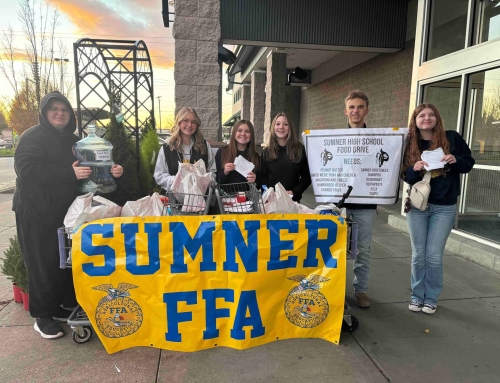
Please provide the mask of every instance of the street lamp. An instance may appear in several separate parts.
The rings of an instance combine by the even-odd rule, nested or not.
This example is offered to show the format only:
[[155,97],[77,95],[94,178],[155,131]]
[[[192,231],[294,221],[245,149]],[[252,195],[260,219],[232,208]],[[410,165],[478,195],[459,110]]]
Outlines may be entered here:
[[[60,89],[61,93],[64,93],[63,76],[63,70],[61,66],[60,69]],[[69,59],[65,58],[54,58],[54,61],[59,62],[60,64],[63,62],[69,62]]]
[[158,101],[159,113],[160,130],[160,134],[162,132],[161,123],[161,108],[160,101],[162,96],[157,96]]

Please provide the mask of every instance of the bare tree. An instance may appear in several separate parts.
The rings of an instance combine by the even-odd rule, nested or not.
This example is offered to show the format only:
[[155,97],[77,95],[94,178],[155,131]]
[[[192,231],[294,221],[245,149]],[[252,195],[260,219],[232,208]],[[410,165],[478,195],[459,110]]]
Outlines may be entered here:
[[[56,45],[63,60],[69,52],[60,39],[56,41],[55,32],[58,25],[59,14],[56,8],[41,0],[19,0],[18,17],[21,22],[24,36],[27,40],[23,48],[16,47],[16,33],[10,25],[0,36],[0,48],[3,52],[0,56],[0,74],[6,78],[14,94],[12,98],[3,101],[7,110],[6,115],[10,124],[18,134],[33,125],[20,126],[24,123],[29,124],[37,120],[39,106],[42,95],[46,94],[53,90],[57,90],[66,95],[73,91],[73,80],[66,81],[67,76],[65,62],[61,61],[56,65],[55,54]],[[22,69],[20,71],[17,63],[23,61]]]

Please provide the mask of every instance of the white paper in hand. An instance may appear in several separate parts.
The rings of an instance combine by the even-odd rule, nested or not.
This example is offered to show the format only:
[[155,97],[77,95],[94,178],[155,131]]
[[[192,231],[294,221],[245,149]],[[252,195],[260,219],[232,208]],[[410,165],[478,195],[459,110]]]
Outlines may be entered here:
[[250,172],[254,169],[255,165],[251,162],[245,159],[243,156],[239,155],[235,160],[234,162],[235,168],[236,171],[246,178],[247,177],[249,172]]
[[429,171],[430,170],[444,168],[445,164],[446,166],[446,161],[441,161],[441,159],[445,156],[444,152],[442,148],[438,148],[432,151],[424,151],[421,156],[422,160],[428,164],[428,166],[424,166],[425,170]]

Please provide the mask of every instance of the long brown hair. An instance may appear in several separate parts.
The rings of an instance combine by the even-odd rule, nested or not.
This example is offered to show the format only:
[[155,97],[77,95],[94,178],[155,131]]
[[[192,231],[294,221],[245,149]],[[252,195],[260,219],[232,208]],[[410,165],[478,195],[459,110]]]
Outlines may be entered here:
[[247,125],[250,131],[250,140],[245,150],[245,153],[247,157],[246,159],[252,162],[255,166],[256,171],[259,167],[259,156],[255,150],[255,136],[253,124],[248,120],[240,120],[236,122],[232,129],[231,137],[229,143],[227,147],[223,148],[222,155],[222,167],[227,163],[233,163],[236,157],[237,153],[237,143],[235,139],[236,134],[239,127],[243,125]]
[[[424,109],[429,108],[433,110],[436,118],[436,125],[433,129],[433,135],[430,143],[429,150],[434,150],[441,147],[445,154],[450,154],[449,145],[444,128],[444,124],[438,109],[433,104],[425,103],[416,107],[410,118],[409,125],[410,141],[405,151],[402,170],[403,174],[409,167],[413,167],[416,162],[421,160],[421,156],[422,150],[420,149],[421,137],[420,132],[416,124],[416,118]],[[436,172],[440,175],[444,175],[447,173],[441,169]]]
[[274,118],[271,124],[270,129],[269,142],[267,147],[265,151],[266,160],[272,161],[278,158],[278,154],[279,146],[276,135],[274,130],[276,123],[277,119],[282,116],[286,118],[289,127],[289,131],[285,146],[287,159],[293,163],[299,163],[302,159],[303,147],[302,143],[298,140],[292,121],[284,112],[279,112]]
[[194,140],[194,148],[202,154],[206,154],[206,145],[204,145],[204,139],[200,129],[201,124],[201,120],[198,115],[196,111],[192,108],[187,107],[183,107],[177,114],[175,118],[174,125],[171,130],[172,134],[169,143],[170,149],[171,151],[175,150],[179,151],[179,148],[182,142],[180,127],[180,122],[185,118],[187,114],[192,113],[197,121],[197,127],[195,132],[192,136]]

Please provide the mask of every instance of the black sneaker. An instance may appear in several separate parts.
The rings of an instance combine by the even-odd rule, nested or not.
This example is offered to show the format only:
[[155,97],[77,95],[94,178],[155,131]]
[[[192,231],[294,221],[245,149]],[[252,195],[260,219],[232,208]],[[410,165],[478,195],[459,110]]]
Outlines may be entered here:
[[57,321],[66,322],[71,314],[71,312],[62,308],[59,308],[57,312],[53,315],[52,316],[53,319]]
[[37,318],[33,328],[44,338],[47,339],[53,339],[58,338],[64,336],[64,333],[61,327],[50,317],[45,317],[41,318]]

